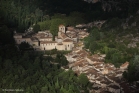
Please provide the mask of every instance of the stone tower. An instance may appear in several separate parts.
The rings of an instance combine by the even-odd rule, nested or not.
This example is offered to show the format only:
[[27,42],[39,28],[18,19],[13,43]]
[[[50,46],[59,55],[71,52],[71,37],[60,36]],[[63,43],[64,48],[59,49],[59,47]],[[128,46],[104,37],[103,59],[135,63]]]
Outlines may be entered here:
[[59,31],[65,33],[65,26],[64,25],[60,25],[59,27]]

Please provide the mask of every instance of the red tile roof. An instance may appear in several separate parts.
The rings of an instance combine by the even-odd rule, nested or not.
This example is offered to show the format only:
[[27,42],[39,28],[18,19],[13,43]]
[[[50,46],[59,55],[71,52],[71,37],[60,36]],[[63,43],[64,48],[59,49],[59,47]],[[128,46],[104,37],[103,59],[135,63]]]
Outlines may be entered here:
[[62,42],[74,42],[70,39],[66,39]]
[[125,62],[125,63],[120,66],[120,67],[124,67],[129,65],[129,62]]

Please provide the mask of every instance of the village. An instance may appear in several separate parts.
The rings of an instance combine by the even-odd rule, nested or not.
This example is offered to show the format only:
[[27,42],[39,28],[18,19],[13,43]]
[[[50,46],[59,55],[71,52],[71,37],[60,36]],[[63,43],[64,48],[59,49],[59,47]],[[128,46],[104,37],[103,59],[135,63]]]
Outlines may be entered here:
[[1,81],[0,86],[0,93],[4,93],[11,92],[16,93],[20,91],[24,93],[139,93],[139,0],[0,0],[0,60],[0,75]]
[[[63,67],[61,68],[66,70],[64,71],[71,69],[78,75],[82,73],[84,73],[88,78],[91,83],[93,83],[93,89],[89,91],[91,92],[89,93],[132,93],[131,90],[133,91],[132,89],[136,90],[137,89],[136,86],[129,87],[131,86],[122,78],[122,76],[123,72],[127,70],[129,63],[130,62],[126,62],[119,67],[121,68],[117,68],[112,64],[108,63],[104,63],[105,61],[105,54],[96,54],[92,55],[88,50],[84,49],[84,46],[83,41],[80,40],[89,35],[89,33],[85,30],[87,29],[76,29],[73,27],[65,27],[64,25],[60,25],[59,27],[58,36],[55,37],[55,41],[53,41],[53,37],[50,31],[40,31],[37,33],[30,34],[24,33],[23,34],[19,33],[15,33],[14,38],[17,44],[21,44],[23,42],[27,42],[31,45],[32,45],[34,49],[43,51],[46,50],[50,50],[54,49],[67,51],[71,51],[71,52],[65,55],[65,56],[69,62],[68,66]],[[85,26],[83,25],[76,25],[79,26]],[[101,27],[100,23],[99,26],[100,27]],[[102,24],[104,23],[103,21]]]
[[[127,93],[125,87],[127,83],[122,80],[122,75],[123,73],[127,68],[129,64],[129,62],[125,62],[124,64],[119,67],[121,68],[116,68],[113,64],[105,63],[104,64],[105,56],[107,55],[103,54],[96,54],[92,55],[88,52],[86,50],[76,47],[78,48],[74,49],[71,53],[65,55],[68,61],[69,61],[69,65],[67,67],[63,67],[63,69],[68,70],[71,68],[75,73],[79,75],[79,74],[83,73],[86,74],[86,75],[91,83],[93,83],[93,86],[94,88],[90,93],[122,93]],[[128,92],[130,90],[129,88]],[[110,92],[105,92],[108,91]]]
[[30,32],[26,33],[16,33],[15,31],[14,38],[17,45],[18,43],[18,45],[22,43],[22,42],[26,42],[31,45],[32,45],[35,50],[50,50],[54,49],[61,50],[65,50],[69,51],[73,49],[74,45],[78,42],[79,39],[83,39],[85,37],[89,35],[87,34],[85,29],[74,29],[74,27],[67,27],[67,29],[64,25],[60,25],[59,27],[58,36],[55,37],[55,40],[53,40],[53,37],[51,33],[49,32],[51,31],[40,31],[37,33],[33,33],[32,35],[32,28]]

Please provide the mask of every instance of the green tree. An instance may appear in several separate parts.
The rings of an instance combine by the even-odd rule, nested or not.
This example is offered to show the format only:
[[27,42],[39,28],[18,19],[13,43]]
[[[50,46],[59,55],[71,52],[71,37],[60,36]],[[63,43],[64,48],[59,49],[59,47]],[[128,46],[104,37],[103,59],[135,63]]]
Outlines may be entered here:
[[54,35],[52,36],[56,36],[59,30],[59,25],[63,24],[64,26],[65,24],[63,19],[52,19],[51,21],[50,32]]
[[135,55],[134,58],[133,63],[134,61],[133,65],[134,64],[136,71],[135,75],[137,79],[138,77],[139,79],[139,55]]
[[86,49],[89,49],[90,43],[90,39],[91,41],[90,37],[86,37],[82,40],[84,40],[84,44]]
[[100,40],[100,33],[98,28],[94,27],[91,32],[91,36],[93,40]]
[[40,25],[38,24],[34,25],[33,28],[34,32],[36,32],[37,33],[40,29]]
[[[116,53],[112,54],[111,59],[112,63],[115,64],[115,66],[119,67],[118,63],[121,63],[122,59],[121,57],[122,57],[121,53],[119,52],[114,52]],[[118,65],[116,65],[116,64],[117,64]]]
[[31,46],[26,42],[21,42],[20,46],[19,44],[19,49],[22,50],[29,49]]
[[40,58],[36,57],[33,65],[34,65],[35,70],[40,69]]
[[41,93],[50,93],[48,91],[48,87],[46,86],[45,86],[41,88]]
[[13,65],[12,66],[12,61],[10,59],[6,59],[8,60],[5,60],[4,65],[3,63],[4,68],[8,70],[12,69]]
[[56,13],[55,12],[54,16],[51,17],[51,19],[62,19],[66,17],[64,14]]
[[103,39],[105,36],[103,32],[100,32],[100,39]]
[[0,39],[2,44],[6,44],[11,43],[12,39],[13,41],[12,37],[12,33],[11,32],[6,25],[2,25],[4,26],[0,27]]
[[98,46],[96,42],[94,41],[95,42],[90,42],[91,44],[90,43],[89,48],[90,52],[94,54],[94,53],[98,48]]
[[55,83],[55,89],[57,89],[57,91],[60,87],[58,79],[57,80]]
[[38,22],[38,25],[40,25],[40,29],[41,31],[45,30],[49,30],[50,29],[51,21],[50,20],[46,20],[48,21]]
[[127,78],[129,82],[132,82],[136,80],[135,77],[136,79],[135,74],[135,67],[131,62],[128,67],[128,71]]
[[80,74],[78,78],[78,82],[83,86],[86,87],[89,82],[89,81],[86,75],[84,74]]
[[2,64],[3,64],[1,55],[0,58],[0,70],[2,68]]
[[38,7],[35,11],[35,15],[36,19],[35,21],[37,22],[35,22],[36,24],[40,17],[42,22],[42,18],[43,14],[42,9],[41,11]]

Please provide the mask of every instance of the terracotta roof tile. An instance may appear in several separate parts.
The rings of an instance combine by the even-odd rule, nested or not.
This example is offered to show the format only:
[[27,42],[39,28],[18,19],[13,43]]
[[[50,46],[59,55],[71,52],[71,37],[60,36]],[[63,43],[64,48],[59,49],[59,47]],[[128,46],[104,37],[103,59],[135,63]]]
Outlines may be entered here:
[[68,37],[64,34],[66,33],[61,33],[62,38],[66,38]]
[[120,66],[120,67],[124,67],[129,65],[129,62],[125,62],[125,63]]
[[70,39],[66,39],[62,42],[74,42]]

